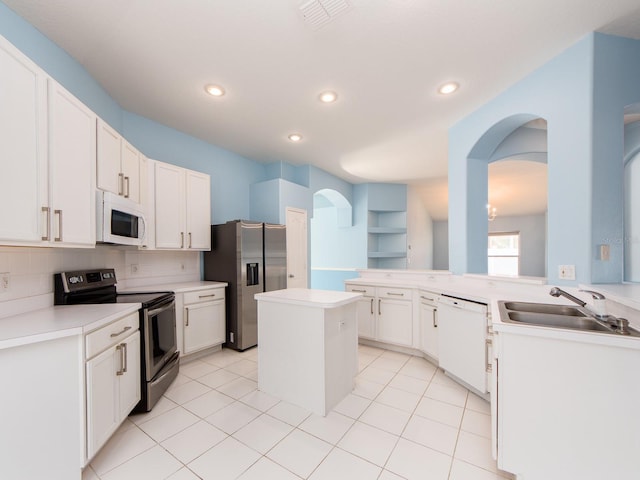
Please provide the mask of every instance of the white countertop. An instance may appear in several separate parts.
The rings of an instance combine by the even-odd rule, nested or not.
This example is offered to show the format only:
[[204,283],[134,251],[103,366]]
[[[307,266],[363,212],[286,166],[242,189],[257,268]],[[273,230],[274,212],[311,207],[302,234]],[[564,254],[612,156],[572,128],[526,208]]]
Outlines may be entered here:
[[131,313],[138,311],[141,307],[140,303],[125,304],[113,304],[54,306],[0,319],[0,349],[41,342],[69,336],[86,334]]
[[357,293],[298,288],[279,290],[261,293],[255,295],[256,300],[260,301],[298,305],[315,307],[320,308],[334,308],[348,304],[358,300],[362,295]]
[[[526,325],[500,321],[498,302],[502,300],[543,303],[548,304],[575,305],[564,298],[556,298],[549,295],[550,286],[534,281],[484,276],[442,276],[429,279],[415,279],[400,272],[396,278],[374,276],[369,278],[365,276],[348,280],[344,283],[352,285],[390,286],[419,289],[442,295],[454,296],[490,305],[491,319],[494,331],[584,342],[640,349],[640,337],[634,337],[589,331],[582,331],[532,325]],[[640,297],[640,285],[625,285],[593,285],[580,287],[595,290],[605,294],[608,300],[640,309],[640,301],[633,300]],[[640,312],[636,312],[634,317],[627,312],[630,325],[640,331]],[[589,294],[581,293],[574,288],[567,287],[566,290],[590,304],[591,299]],[[609,312],[614,315],[618,312]]]
[[225,282],[209,281],[192,281],[188,282],[169,283],[150,285],[130,287],[117,291],[122,292],[141,292],[164,291],[171,291],[175,293],[182,293],[190,291],[204,290],[210,288],[225,287],[229,284]]

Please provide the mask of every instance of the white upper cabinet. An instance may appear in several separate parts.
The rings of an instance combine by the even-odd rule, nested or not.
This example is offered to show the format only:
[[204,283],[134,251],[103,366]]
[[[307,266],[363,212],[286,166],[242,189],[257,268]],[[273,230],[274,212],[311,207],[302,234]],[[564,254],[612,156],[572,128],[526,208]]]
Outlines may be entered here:
[[95,212],[96,117],[94,113],[52,79],[48,79],[49,145],[50,210],[49,237],[55,244],[66,246],[94,246],[96,237]]
[[46,76],[39,68],[0,36],[0,120],[0,211],[0,240],[5,244],[40,243],[46,232],[46,214],[48,205],[46,151]]
[[140,203],[140,153],[112,128],[99,118],[97,124],[97,187],[102,190],[108,191]]
[[211,242],[211,226],[210,191],[210,176],[196,171],[186,170],[186,216],[187,248],[199,250],[210,250]]
[[155,162],[155,247],[161,249],[210,250],[210,179],[209,175],[161,162]]

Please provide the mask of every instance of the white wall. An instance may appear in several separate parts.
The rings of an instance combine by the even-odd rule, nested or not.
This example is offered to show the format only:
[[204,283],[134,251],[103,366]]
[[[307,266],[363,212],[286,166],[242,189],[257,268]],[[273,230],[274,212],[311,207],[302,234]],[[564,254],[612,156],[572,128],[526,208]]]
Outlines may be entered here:
[[[496,217],[494,221],[488,223],[488,229],[490,233],[505,232],[520,232],[520,275],[527,276],[546,277],[546,224],[547,220],[545,214],[539,215],[513,216]],[[444,221],[433,222],[434,256],[433,268],[445,270],[449,269],[448,234],[448,222]]]
[[132,247],[121,247],[100,245],[93,249],[39,248],[15,247],[0,247],[0,274],[9,275],[9,289],[0,292],[0,318],[13,313],[15,305],[19,304],[28,307],[29,300],[37,298],[50,306],[53,302],[53,277],[54,273],[92,268],[115,268],[118,288],[133,287],[137,285],[184,281],[200,280],[200,252],[146,251],[139,251]]

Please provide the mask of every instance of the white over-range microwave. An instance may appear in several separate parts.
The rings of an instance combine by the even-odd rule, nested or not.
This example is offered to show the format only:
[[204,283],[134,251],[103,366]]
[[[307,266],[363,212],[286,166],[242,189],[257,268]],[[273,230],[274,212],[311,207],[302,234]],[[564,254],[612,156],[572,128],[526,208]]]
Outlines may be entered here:
[[143,245],[145,237],[146,229],[145,215],[141,206],[133,201],[109,192],[101,191],[97,191],[96,203],[97,213],[96,221],[97,227],[97,242],[126,245]]

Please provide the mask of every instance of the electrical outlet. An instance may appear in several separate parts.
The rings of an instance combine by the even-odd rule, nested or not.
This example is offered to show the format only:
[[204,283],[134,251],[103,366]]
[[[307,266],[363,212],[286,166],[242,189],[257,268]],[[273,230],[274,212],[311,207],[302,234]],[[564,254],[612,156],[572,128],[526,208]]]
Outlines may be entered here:
[[8,272],[2,272],[4,273],[0,273],[0,292],[5,292],[9,290],[10,286],[10,273]]
[[606,244],[602,244],[601,246],[600,244],[600,260],[603,261],[609,261],[610,259],[610,245]]
[[559,279],[568,280],[575,280],[575,265],[559,265],[558,270],[558,277]]

